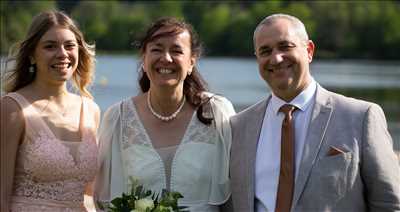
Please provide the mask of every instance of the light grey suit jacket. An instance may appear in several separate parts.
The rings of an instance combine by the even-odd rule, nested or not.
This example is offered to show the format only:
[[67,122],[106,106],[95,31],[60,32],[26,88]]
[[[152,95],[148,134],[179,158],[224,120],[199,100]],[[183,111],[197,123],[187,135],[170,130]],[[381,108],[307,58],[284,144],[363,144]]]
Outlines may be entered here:
[[[296,181],[292,206],[292,211],[378,211],[400,211],[400,168],[398,159],[394,152],[392,140],[387,130],[386,120],[382,109],[376,104],[350,98],[330,92],[318,85],[315,97],[316,101],[314,106],[304,149]],[[232,194],[231,199],[227,204],[236,212],[254,212],[255,190],[255,158],[257,145],[266,108],[270,98],[260,102],[231,118],[232,134],[232,140],[230,170]],[[328,152],[331,146],[341,149],[344,153],[328,157]]]

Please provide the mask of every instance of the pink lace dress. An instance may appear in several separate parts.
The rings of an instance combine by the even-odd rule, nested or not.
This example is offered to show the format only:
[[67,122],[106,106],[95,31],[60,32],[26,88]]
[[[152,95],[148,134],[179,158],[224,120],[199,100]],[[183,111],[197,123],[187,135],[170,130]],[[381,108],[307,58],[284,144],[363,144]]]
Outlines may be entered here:
[[16,100],[23,110],[25,121],[25,137],[18,150],[13,189],[13,195],[11,199],[11,211],[25,212],[26,211],[50,211],[54,212],[61,211],[87,211],[83,205],[84,195],[85,188],[89,182],[93,180],[98,169],[97,158],[98,151],[94,131],[94,118],[90,116],[86,117],[87,105],[90,100],[86,98],[82,98],[82,106],[80,124],[81,142],[74,142],[58,140],[32,105],[22,96],[16,93],[11,93],[7,95]]

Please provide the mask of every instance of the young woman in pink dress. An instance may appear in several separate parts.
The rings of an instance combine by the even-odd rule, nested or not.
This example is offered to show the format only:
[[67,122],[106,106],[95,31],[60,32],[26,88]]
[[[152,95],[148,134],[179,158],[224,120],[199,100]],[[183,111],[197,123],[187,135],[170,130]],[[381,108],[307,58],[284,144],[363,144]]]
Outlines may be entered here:
[[[1,211],[85,211],[83,203],[85,193],[90,192],[90,185],[93,180],[98,169],[97,158],[96,132],[99,123],[100,111],[97,105],[91,100],[91,96],[87,89],[92,80],[94,68],[94,48],[86,43],[81,32],[66,14],[56,11],[47,11],[35,16],[24,40],[16,46],[13,59],[13,66],[4,79],[3,84],[6,95],[1,97]],[[67,82],[70,78],[81,95],[74,94],[67,89]]]

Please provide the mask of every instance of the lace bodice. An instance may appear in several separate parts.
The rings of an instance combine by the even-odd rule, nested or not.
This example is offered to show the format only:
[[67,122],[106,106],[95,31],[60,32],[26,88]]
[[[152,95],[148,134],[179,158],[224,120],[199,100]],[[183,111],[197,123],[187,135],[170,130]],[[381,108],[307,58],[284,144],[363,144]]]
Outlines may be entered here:
[[[218,211],[218,206],[227,200],[230,194],[228,173],[230,140],[229,116],[234,113],[231,103],[222,97],[214,97],[210,101],[215,119],[211,125],[206,125],[200,122],[194,112],[181,141],[177,148],[170,167],[166,166],[159,154],[152,144],[150,137],[147,133],[137,113],[136,107],[131,98],[125,100],[113,106],[106,111],[100,130],[100,159],[101,169],[97,178],[95,189],[95,200],[106,203],[118,196],[123,192],[128,192],[130,184],[129,177],[133,176],[146,188],[158,193],[170,185],[170,190],[179,192],[185,197],[179,200],[180,205],[189,207],[188,209],[193,212],[209,212]],[[167,168],[170,168],[170,179],[166,176]]]
[[[212,179],[212,166],[209,165],[215,161],[216,149],[216,144],[218,141],[218,135],[214,125],[208,126],[201,123],[197,118],[194,112],[188,126],[172,160],[169,183],[167,180],[165,166],[159,154],[153,146],[150,137],[147,133],[137,113],[136,107],[130,99],[122,103],[122,121],[122,132],[123,138],[121,142],[121,156],[124,172],[124,181],[127,188],[129,188],[129,182],[128,177],[132,176],[147,188],[161,194],[162,189],[169,188],[174,191],[178,191],[185,197],[179,201],[181,205],[189,206],[189,210],[193,211],[216,211],[219,207],[208,205],[210,190]],[[200,207],[198,210],[193,207]]]
[[[13,199],[28,199],[33,201],[30,207],[20,202],[12,203],[12,208],[18,211],[25,209],[24,211],[35,210],[35,206],[44,209],[45,207],[34,205],[36,199],[38,202],[57,201],[73,205],[81,205],[83,201],[85,188],[89,181],[93,181],[95,175],[98,169],[97,160],[97,151],[96,138],[94,132],[94,120],[88,119],[85,115],[88,99],[83,98],[81,116],[83,116],[81,126],[81,142],[73,142],[58,140],[50,129],[35,110],[24,97],[16,93],[7,94],[17,101],[23,109],[25,120],[25,137],[18,150],[13,189]],[[53,208],[52,210],[58,210]]]
[[[122,161],[124,165],[125,173],[125,182],[129,183],[128,176],[135,176],[141,183],[160,193],[162,189],[169,187],[173,190],[184,192],[183,189],[187,189],[187,193],[184,195],[186,200],[199,200],[200,197],[196,195],[196,192],[191,192],[191,188],[184,188],[180,187],[183,183],[196,187],[197,185],[207,187],[211,182],[211,169],[207,169],[211,160],[213,160],[215,152],[215,147],[218,137],[215,126],[208,126],[201,123],[196,117],[196,113],[193,114],[188,126],[172,160],[171,171],[170,169],[171,177],[170,183],[166,181],[164,162],[152,144],[151,140],[144,127],[137,113],[135,106],[131,100],[123,102],[122,110],[124,115],[122,117],[122,137],[121,144]],[[210,191],[204,191],[206,194]]]

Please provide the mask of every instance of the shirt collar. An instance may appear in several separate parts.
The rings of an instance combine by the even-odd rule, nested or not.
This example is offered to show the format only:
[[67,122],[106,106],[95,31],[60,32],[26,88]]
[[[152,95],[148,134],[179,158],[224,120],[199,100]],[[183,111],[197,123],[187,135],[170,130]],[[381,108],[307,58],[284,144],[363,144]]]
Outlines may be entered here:
[[290,104],[296,106],[299,110],[304,111],[306,110],[312,101],[312,100],[317,88],[317,84],[313,78],[311,78],[311,81],[307,88],[305,89],[291,101],[287,102],[283,100],[278,97],[272,92],[272,96],[270,102],[271,106],[273,110],[274,114],[278,114],[279,108],[285,104]]

